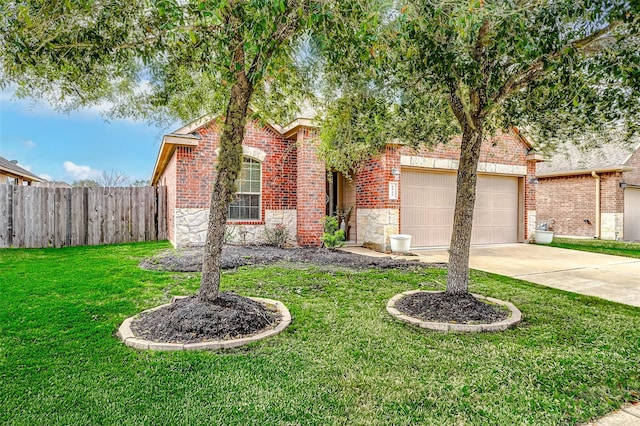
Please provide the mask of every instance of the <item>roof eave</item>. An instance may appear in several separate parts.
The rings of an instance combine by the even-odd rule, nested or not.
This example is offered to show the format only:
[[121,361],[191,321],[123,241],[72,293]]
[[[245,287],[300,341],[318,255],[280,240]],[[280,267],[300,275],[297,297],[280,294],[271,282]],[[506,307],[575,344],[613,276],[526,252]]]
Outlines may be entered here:
[[601,168],[594,168],[562,171],[541,173],[536,173],[536,177],[541,178],[559,177],[575,175],[579,175],[590,174],[593,172],[597,173],[601,173],[626,172],[633,171],[633,168],[626,166],[616,166]]
[[172,156],[176,148],[180,146],[194,147],[199,145],[200,137],[192,134],[176,134],[175,132],[163,136],[162,142],[154,168],[151,181],[151,185],[156,185],[160,177],[164,171]]
[[12,176],[19,178],[23,180],[28,180],[34,182],[42,182],[45,180],[34,175],[29,173],[24,173],[14,170],[0,166],[0,171],[4,171],[3,172],[11,175]]

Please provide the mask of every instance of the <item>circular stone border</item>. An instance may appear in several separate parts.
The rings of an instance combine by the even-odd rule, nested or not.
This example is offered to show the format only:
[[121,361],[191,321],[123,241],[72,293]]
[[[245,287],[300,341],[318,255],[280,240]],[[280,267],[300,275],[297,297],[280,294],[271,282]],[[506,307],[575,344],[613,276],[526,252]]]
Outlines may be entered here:
[[292,321],[291,314],[284,304],[279,301],[265,298],[255,297],[248,297],[253,300],[276,309],[282,318],[275,328],[264,331],[257,334],[245,337],[227,340],[220,340],[192,343],[179,343],[157,342],[147,340],[136,337],[130,327],[133,320],[137,318],[142,314],[154,311],[167,306],[179,299],[184,298],[188,296],[177,296],[173,298],[171,303],[162,305],[146,310],[123,321],[118,330],[117,336],[123,341],[125,345],[137,349],[163,351],[167,351],[216,350],[233,348],[249,344],[278,334],[284,330]]
[[414,326],[431,330],[449,332],[449,331],[466,332],[490,332],[503,331],[516,325],[522,321],[522,314],[520,310],[512,304],[512,303],[472,293],[475,298],[481,300],[485,300],[489,302],[507,307],[511,312],[511,316],[501,321],[488,324],[465,324],[449,323],[426,321],[406,315],[395,308],[396,303],[404,297],[412,294],[421,293],[442,293],[442,291],[410,290],[396,295],[389,300],[386,307],[388,313],[396,319]]

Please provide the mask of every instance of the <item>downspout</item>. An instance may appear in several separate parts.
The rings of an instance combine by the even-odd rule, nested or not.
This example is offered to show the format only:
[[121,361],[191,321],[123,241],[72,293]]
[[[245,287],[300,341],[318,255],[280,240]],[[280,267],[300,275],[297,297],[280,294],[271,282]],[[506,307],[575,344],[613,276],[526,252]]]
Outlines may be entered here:
[[601,234],[601,216],[600,205],[601,189],[600,185],[601,181],[601,177],[594,172],[596,171],[592,171],[591,174],[596,180],[596,185],[595,189],[596,193],[595,210],[595,238],[600,240]]

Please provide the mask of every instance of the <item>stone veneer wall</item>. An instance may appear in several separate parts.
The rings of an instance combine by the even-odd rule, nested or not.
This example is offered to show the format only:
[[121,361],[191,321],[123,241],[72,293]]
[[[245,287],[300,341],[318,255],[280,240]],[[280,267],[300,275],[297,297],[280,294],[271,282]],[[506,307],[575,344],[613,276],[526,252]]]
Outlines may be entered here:
[[397,234],[399,229],[399,217],[400,219],[399,209],[358,209],[357,222],[357,240],[366,247],[380,251],[386,251],[390,248],[389,236],[393,234]]
[[[290,243],[295,243],[296,239],[297,219],[296,210],[265,210],[264,224],[239,224],[227,223],[227,233],[231,237],[230,242],[235,243],[257,244],[265,243],[264,232],[266,228],[273,228],[277,225],[284,225],[289,233],[290,239]],[[177,247],[194,246],[204,245],[207,231],[209,213],[209,209],[199,208],[175,208],[176,226],[176,239],[173,244]]]

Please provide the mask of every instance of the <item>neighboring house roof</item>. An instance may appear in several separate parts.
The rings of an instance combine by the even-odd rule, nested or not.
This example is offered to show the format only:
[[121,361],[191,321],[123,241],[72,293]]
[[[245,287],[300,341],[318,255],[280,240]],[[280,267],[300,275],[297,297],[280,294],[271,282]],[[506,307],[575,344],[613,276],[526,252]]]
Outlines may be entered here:
[[617,171],[622,172],[633,170],[625,164],[634,152],[640,148],[640,144],[635,146],[619,142],[613,142],[597,147],[593,147],[582,149],[570,143],[562,144],[551,157],[537,166],[537,177],[543,177],[564,176],[590,173],[593,171],[600,173]]
[[23,178],[25,180],[39,182],[43,181],[43,179],[39,177],[25,169],[17,165],[17,160],[10,161],[4,158],[5,157],[0,157],[0,172],[4,172],[13,175]]

